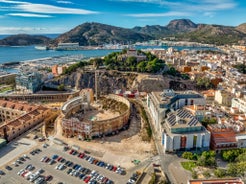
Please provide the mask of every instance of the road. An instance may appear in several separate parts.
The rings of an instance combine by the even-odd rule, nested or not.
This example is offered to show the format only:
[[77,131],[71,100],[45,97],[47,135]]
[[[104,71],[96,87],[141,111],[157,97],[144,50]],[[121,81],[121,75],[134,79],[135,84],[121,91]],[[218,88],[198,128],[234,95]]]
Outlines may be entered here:
[[158,135],[156,136],[152,136],[160,159],[160,164],[161,168],[165,175],[167,180],[172,184],[176,184],[177,183],[175,179],[168,169],[170,164],[179,158],[175,155],[165,154],[163,148],[163,147],[161,144],[161,135],[159,135],[158,131],[157,133],[154,127],[151,115],[150,115],[148,110],[146,104],[140,100],[137,101],[144,107],[144,108],[149,119],[152,131],[152,135]]

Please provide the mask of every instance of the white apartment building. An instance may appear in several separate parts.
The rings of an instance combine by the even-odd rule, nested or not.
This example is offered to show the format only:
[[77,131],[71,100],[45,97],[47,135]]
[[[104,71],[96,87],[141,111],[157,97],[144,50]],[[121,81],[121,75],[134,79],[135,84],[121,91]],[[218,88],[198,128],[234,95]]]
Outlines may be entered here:
[[168,113],[164,126],[165,130],[163,133],[162,139],[162,143],[164,147],[164,151],[167,152],[174,152],[180,150],[202,149],[206,150],[209,149],[210,141],[210,133],[206,128],[202,126],[200,122],[188,111],[184,109],[178,109],[177,111]]
[[237,98],[233,98],[232,101],[232,106],[231,104],[232,108],[238,108],[239,111],[245,113],[246,113],[246,100],[244,99]]
[[157,131],[161,131],[161,125],[164,123],[167,113],[173,110],[176,110],[183,107],[187,105],[203,105],[207,104],[205,98],[201,95],[193,91],[190,91],[176,92],[170,89],[166,89],[162,92],[152,92],[147,95],[147,105],[153,120],[154,120],[155,127]]

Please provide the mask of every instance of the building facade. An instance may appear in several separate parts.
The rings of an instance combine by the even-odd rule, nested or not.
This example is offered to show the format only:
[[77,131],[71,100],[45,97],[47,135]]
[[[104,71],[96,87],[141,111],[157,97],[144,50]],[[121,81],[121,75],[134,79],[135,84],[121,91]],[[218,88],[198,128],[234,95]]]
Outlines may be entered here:
[[17,74],[17,75],[15,79],[16,83],[16,91],[17,91],[22,94],[31,94],[36,92],[40,90],[42,86],[42,75],[37,72],[29,72],[25,73],[24,72]]
[[161,125],[165,120],[166,114],[172,110],[176,110],[183,107],[187,105],[203,105],[207,104],[203,96],[199,94],[192,91],[176,92],[170,89],[167,89],[162,92],[152,92],[147,95],[147,105],[155,125],[156,130],[159,131],[161,130]]
[[225,178],[221,179],[202,179],[190,180],[186,183],[189,184],[243,184],[245,183],[241,180],[243,179],[237,178]]
[[37,106],[31,105],[24,103],[7,101],[3,100],[0,100],[0,113],[2,120],[6,120],[1,122],[0,123],[0,138],[2,138],[8,141],[10,141],[15,138],[19,136],[41,122],[47,117],[50,115],[50,110],[47,108],[41,106]]
[[231,106],[232,98],[232,94],[224,90],[216,90],[215,93],[215,101],[219,104],[225,106]]
[[237,148],[237,144],[236,135],[233,129],[222,124],[215,124],[213,125],[208,125],[207,129],[210,131],[211,135],[210,148],[213,150],[218,151],[230,149],[234,149]]
[[162,139],[162,143],[164,147],[164,151],[167,152],[174,152],[176,151],[183,150],[200,149],[205,150],[209,149],[210,135],[210,134],[192,114],[188,111],[184,109],[179,109],[176,111],[168,113],[167,117],[164,124],[164,130]]
[[236,135],[236,139],[238,147],[239,148],[246,148],[246,134],[238,134]]
[[5,75],[0,75],[0,84],[11,84],[15,82],[15,80],[16,74],[3,74]]
[[246,113],[246,101],[243,99],[237,98],[233,98],[232,101],[232,106],[231,104],[232,108],[236,108],[241,112]]
[[[122,129],[127,126],[130,114],[130,102],[126,98],[116,95],[112,95],[112,94],[107,96],[108,99],[112,99],[119,102],[124,103],[127,107],[126,111],[120,114],[116,117],[103,119],[103,120],[91,118],[89,119],[81,118],[82,120],[72,117],[76,112],[83,111],[83,115],[90,111],[90,104],[91,102],[89,93],[84,93],[84,97],[82,96],[71,99],[63,105],[62,110],[64,116],[62,124],[63,135],[67,137],[76,137],[80,139],[85,139],[89,138],[90,139],[94,137],[99,137],[112,134]],[[88,98],[84,98],[87,96]]]

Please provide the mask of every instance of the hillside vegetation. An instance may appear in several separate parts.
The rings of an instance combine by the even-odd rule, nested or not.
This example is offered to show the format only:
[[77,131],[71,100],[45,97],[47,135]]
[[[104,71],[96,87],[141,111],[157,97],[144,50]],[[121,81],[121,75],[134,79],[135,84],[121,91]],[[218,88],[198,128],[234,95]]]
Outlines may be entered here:
[[76,27],[52,40],[48,38],[40,36],[22,35],[16,35],[0,40],[0,45],[23,45],[44,44],[48,44],[52,47],[57,46],[58,43],[63,42],[78,42],[80,46],[100,46],[104,44],[114,43],[125,44],[132,44],[138,42],[140,42],[157,39],[170,39],[176,41],[192,41],[219,45],[228,44],[237,44],[246,41],[246,23],[242,24],[236,27],[219,25],[197,24],[188,19],[176,19],[169,22],[166,26],[162,25],[147,25],[143,27],[138,26],[131,29],[123,28],[99,23],[91,22],[84,23]]

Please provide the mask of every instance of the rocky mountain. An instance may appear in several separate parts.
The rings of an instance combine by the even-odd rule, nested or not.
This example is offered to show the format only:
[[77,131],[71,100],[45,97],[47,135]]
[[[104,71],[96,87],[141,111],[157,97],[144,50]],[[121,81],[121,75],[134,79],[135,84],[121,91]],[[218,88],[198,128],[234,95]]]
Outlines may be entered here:
[[224,44],[231,44],[239,42],[237,41],[243,40],[246,38],[246,34],[238,30],[234,27],[229,26],[213,25],[199,24],[195,30],[181,34],[177,35],[177,39],[179,39],[187,41],[193,41],[203,43],[215,44],[219,45]]
[[171,36],[176,38],[177,41],[191,41],[204,43],[215,44],[228,44],[237,43],[242,40],[246,40],[246,24],[241,24],[240,26],[236,27],[218,25],[200,24],[196,24],[190,20],[188,19],[177,19],[170,21],[168,25],[164,26],[155,26],[136,27],[132,29],[136,31],[147,34],[151,34],[151,36],[158,38],[169,37]]
[[[184,80],[172,78],[154,75],[154,77],[148,77],[151,75],[142,74],[121,72],[112,70],[106,70],[100,72],[100,77],[98,85],[100,90],[100,94],[106,94],[113,93],[116,89],[129,90],[135,90],[148,92],[155,91],[160,91],[165,88],[169,88],[177,90],[184,90],[188,89],[191,90],[195,89],[195,84],[189,80]],[[94,71],[87,71],[79,70],[69,75],[63,75],[57,78],[51,79],[50,81],[46,81],[45,86],[51,88],[57,88],[61,84],[63,84],[71,89],[72,88],[80,89],[87,88],[95,88],[95,75]]]
[[138,26],[133,28],[132,30],[137,32],[152,36],[152,37],[157,38],[161,38],[163,37],[171,34],[169,30],[165,26],[155,25],[151,26],[147,25],[148,26],[140,27]]
[[237,30],[245,34],[246,34],[246,23],[242,23],[244,24],[240,24],[240,25],[236,27],[236,31]]
[[28,45],[43,44],[48,44],[50,40],[50,38],[43,36],[35,35],[19,34],[17,35],[15,35],[9,36],[1,40],[0,41],[0,45],[15,46],[24,46]]
[[236,27],[217,25],[201,24],[196,24],[188,19],[176,19],[171,21],[165,26],[158,25],[139,27],[135,27],[131,29],[122,28],[104,24],[96,23],[84,23],[61,35],[55,39],[51,41],[49,38],[41,36],[19,35],[11,36],[0,41],[0,45],[24,45],[41,44],[49,42],[50,46],[56,46],[60,42],[78,42],[80,46],[97,45],[101,45],[107,43],[123,43],[125,44],[145,41],[154,39],[158,39],[171,37],[176,39],[178,41],[193,41],[205,43],[216,44],[230,44],[237,43],[240,41],[246,41],[246,23],[240,25]]
[[134,43],[134,42],[150,40],[155,38],[151,36],[141,33],[139,33],[133,30],[129,29],[112,26],[104,24],[96,23],[84,23],[65,33],[61,35],[51,43],[56,44],[60,42],[78,42],[80,46],[87,45],[101,45],[107,43],[123,43],[127,44],[129,42]]
[[199,26],[190,20],[188,19],[176,19],[169,22],[169,23],[166,27],[169,31],[177,33],[184,32],[188,32],[193,31]]

